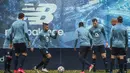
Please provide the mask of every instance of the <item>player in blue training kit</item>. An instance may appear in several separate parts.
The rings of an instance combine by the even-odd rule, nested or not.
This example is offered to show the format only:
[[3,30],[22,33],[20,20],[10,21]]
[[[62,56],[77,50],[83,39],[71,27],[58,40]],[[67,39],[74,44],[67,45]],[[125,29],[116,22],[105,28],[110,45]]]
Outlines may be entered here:
[[117,73],[124,73],[124,64],[125,66],[124,61],[125,61],[124,58],[126,54],[126,51],[124,51],[128,49],[128,35],[126,27],[122,24],[123,20],[124,19],[120,16],[117,18],[118,24],[115,25],[111,30],[110,43],[110,47],[112,52],[111,57],[111,64],[110,73],[114,72],[113,71],[114,61],[116,56],[120,57],[119,58],[119,72]]
[[9,46],[10,42],[10,36],[11,32],[10,29],[8,29],[5,35],[5,40],[3,45],[3,49],[7,50],[6,51],[5,56],[5,60],[4,65],[5,63],[5,69],[4,73],[12,73],[10,69],[11,64],[12,56],[13,51],[12,50]]
[[[48,50],[51,39],[51,38],[56,39],[57,35],[57,31],[53,32],[55,33],[53,35],[52,33],[49,29],[49,27],[47,23],[43,23],[43,29],[34,40],[32,45],[35,47],[33,48],[39,48],[41,53],[43,57],[43,59],[38,65],[34,67],[34,70],[38,73],[39,73],[38,68],[42,66],[43,66],[42,71],[44,72],[48,72],[48,70],[46,68],[50,60],[51,56],[51,55]],[[33,45],[37,44],[37,47],[36,47]],[[32,52],[34,50],[32,47]]]
[[79,60],[81,61],[82,65],[82,69],[81,73],[86,73],[84,72],[85,68],[84,70],[86,64],[87,66],[88,64],[89,69],[89,73],[94,66],[91,64],[85,59],[88,53],[91,49],[91,44],[92,36],[90,34],[88,29],[84,27],[84,23],[82,22],[79,23],[79,28],[76,29],[76,37],[75,46],[74,50],[76,51],[76,48],[78,40],[79,40],[80,45],[79,54]]
[[[21,73],[25,73],[23,69],[24,62],[27,55],[27,51],[26,48],[27,50],[26,44],[27,40],[29,45],[30,45],[30,42],[28,34],[28,29],[27,24],[24,20],[24,14],[23,13],[19,13],[18,18],[19,19],[14,22],[13,23],[11,27],[10,43],[10,48],[14,47],[15,51],[15,60],[14,65],[15,63],[14,68],[14,73],[21,72]],[[18,62],[18,58],[20,57],[21,58],[20,62],[20,66],[21,67],[17,68]],[[21,53],[21,57],[20,55]]]
[[[124,61],[124,72],[127,73],[127,61],[126,54],[125,52]],[[117,23],[117,19],[112,19],[111,23],[113,26],[114,27]],[[120,64],[119,60],[121,59],[117,56],[118,62],[118,64]],[[120,71],[117,72],[120,73]],[[126,51],[127,53],[127,50]]]
[[104,43],[106,43],[106,48],[108,45],[107,38],[106,37],[104,27],[98,24],[98,22],[96,18],[94,18],[93,20],[92,18],[93,25],[90,29],[90,31],[89,29],[91,36],[92,34],[92,44],[93,48],[92,46],[93,53],[93,57],[92,55],[94,68],[93,71],[96,72],[96,67],[95,69],[96,65],[95,67],[96,63],[96,55],[99,51],[100,52],[104,62],[105,66],[106,72],[108,72],[108,63],[106,57],[106,52],[105,48]]

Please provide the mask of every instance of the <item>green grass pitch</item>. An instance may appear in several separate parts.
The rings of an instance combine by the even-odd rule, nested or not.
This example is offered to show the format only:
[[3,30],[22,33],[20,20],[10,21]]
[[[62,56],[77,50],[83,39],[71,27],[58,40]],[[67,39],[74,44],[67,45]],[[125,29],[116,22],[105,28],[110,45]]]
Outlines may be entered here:
[[[80,70],[67,70],[63,73],[80,73]],[[24,72],[29,73],[37,73],[33,70],[27,70]],[[58,73],[58,71],[56,70],[49,70],[49,73]],[[106,73],[106,72],[102,70],[99,70],[95,73]],[[94,73],[92,72],[84,71],[86,72],[84,73]],[[117,70],[116,70],[112,73],[117,73]],[[1,69],[0,72],[0,73],[4,73]],[[43,72],[39,70],[40,73],[45,73]],[[129,73],[130,73],[130,71],[126,72]]]

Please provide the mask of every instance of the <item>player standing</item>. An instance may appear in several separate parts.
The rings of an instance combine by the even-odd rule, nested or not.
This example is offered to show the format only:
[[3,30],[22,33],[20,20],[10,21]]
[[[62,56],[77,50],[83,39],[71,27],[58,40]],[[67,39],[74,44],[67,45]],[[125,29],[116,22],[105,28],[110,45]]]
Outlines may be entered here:
[[[127,61],[126,54],[125,52],[124,61],[124,72],[127,73]],[[112,19],[111,23],[114,27],[117,23],[117,19]],[[118,63],[119,64],[120,63],[120,61],[119,63],[120,59],[117,55]],[[117,72],[120,73],[120,71]],[[127,50],[126,51],[127,53]]]
[[92,46],[93,54],[93,56],[92,56],[94,68],[93,71],[96,72],[96,67],[95,69],[96,65],[95,67],[96,63],[96,57],[97,59],[96,55],[99,51],[100,52],[104,62],[105,66],[106,72],[108,72],[108,63],[106,57],[106,52],[104,44],[104,41],[106,43],[106,47],[108,47],[108,44],[105,32],[104,27],[102,27],[102,26],[98,24],[98,21],[95,17],[93,20],[92,18],[93,25],[90,29],[90,34],[91,34],[93,39],[92,40],[92,44],[93,48]]
[[[21,73],[25,73],[23,69],[24,62],[27,55],[27,50],[25,49],[27,49],[26,45],[26,41],[28,41],[29,46],[30,44],[30,42],[29,37],[27,33],[28,33],[28,29],[27,24],[24,20],[24,14],[23,13],[19,13],[18,18],[19,19],[14,22],[13,23],[11,27],[10,43],[10,48],[14,47],[15,51],[15,56],[14,69],[14,73],[20,72]],[[18,58],[21,58],[20,62],[20,66],[21,67],[17,68],[18,62]],[[18,55],[22,54],[21,55],[21,56]]]
[[82,22],[79,23],[79,28],[76,29],[76,38],[74,50],[76,51],[76,48],[78,40],[79,40],[80,44],[79,55],[79,60],[81,61],[82,65],[82,69],[81,73],[86,73],[84,72],[85,68],[85,65],[88,65],[89,67],[89,73],[94,66],[91,64],[85,59],[88,53],[91,49],[91,45],[90,41],[92,40],[92,36],[90,34],[88,29],[84,27],[84,23]]
[[10,69],[12,57],[12,51],[13,53],[12,48],[9,47],[10,42],[10,38],[11,30],[9,28],[5,34],[5,40],[3,45],[3,49],[6,49],[5,58],[5,69],[4,73],[12,73]]
[[[33,42],[32,46],[33,45],[37,44],[39,46],[37,46],[40,50],[41,54],[43,57],[42,61],[36,66],[35,65],[34,70],[38,73],[39,73],[38,68],[42,66],[43,65],[42,71],[44,72],[48,72],[48,70],[46,68],[50,60],[51,56],[51,55],[48,50],[48,49],[50,42],[51,38],[56,39],[57,35],[57,33],[56,31],[54,35],[53,36],[51,31],[50,33],[49,27],[47,23],[43,23],[43,29],[38,35]],[[32,52],[34,50],[32,47]]]
[[112,73],[114,64],[115,57],[118,56],[119,58],[119,70],[120,68],[119,73],[124,73],[123,69],[123,65],[125,65],[124,62],[124,58],[126,54],[125,48],[127,51],[128,47],[128,35],[126,27],[122,24],[123,20],[123,19],[120,15],[117,19],[118,23],[119,24],[117,24],[112,28],[111,32],[110,43],[110,47],[112,51],[111,60],[111,64],[110,73]]

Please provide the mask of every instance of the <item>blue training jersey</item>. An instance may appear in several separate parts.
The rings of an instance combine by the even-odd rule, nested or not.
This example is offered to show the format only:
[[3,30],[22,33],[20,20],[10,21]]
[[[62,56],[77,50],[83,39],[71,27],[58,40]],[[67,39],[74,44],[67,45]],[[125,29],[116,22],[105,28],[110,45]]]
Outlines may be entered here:
[[26,35],[28,33],[28,29],[27,24],[26,22],[20,19],[18,20],[17,20],[12,24],[11,29],[11,41],[13,41],[13,43],[26,43],[26,42],[28,38]]
[[90,34],[88,29],[84,27],[79,27],[81,28],[77,28],[75,32],[76,34],[76,39],[78,39],[80,44],[80,46],[91,46],[91,43],[90,42],[92,38],[91,34]]
[[[36,37],[33,42],[32,44],[34,48],[44,49],[42,48],[48,49],[48,48],[50,44],[51,38],[57,39],[56,38],[57,35],[55,33],[54,36],[50,30],[46,31],[42,30]],[[35,46],[36,45],[38,46]]]
[[111,30],[110,43],[110,47],[113,48],[111,47],[122,48],[128,48],[128,37],[127,28],[122,24],[118,24],[114,26]]
[[97,46],[104,45],[105,42],[107,42],[107,38],[105,32],[104,27],[98,24],[96,27],[92,26],[89,30],[91,35],[92,35],[92,44],[93,46]]

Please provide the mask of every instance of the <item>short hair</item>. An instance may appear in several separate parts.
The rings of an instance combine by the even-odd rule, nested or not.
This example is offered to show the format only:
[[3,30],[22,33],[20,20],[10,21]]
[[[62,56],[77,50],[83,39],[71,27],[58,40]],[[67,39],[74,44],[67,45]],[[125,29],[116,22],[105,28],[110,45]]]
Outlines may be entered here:
[[19,20],[20,19],[24,17],[24,13],[19,13],[18,16]]
[[116,22],[117,20],[118,19],[112,18],[111,22]]
[[43,22],[43,26],[45,25],[49,25],[48,24]]
[[95,18],[91,20],[93,21],[91,22],[94,22],[97,21],[95,22],[99,21]]
[[79,27],[83,27],[84,25],[84,23],[83,22],[79,22]]
[[118,16],[117,20],[118,20],[119,23],[122,23],[123,21],[123,17],[122,16]]

